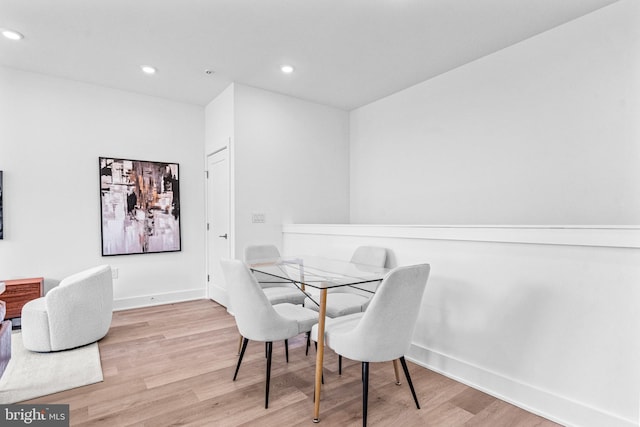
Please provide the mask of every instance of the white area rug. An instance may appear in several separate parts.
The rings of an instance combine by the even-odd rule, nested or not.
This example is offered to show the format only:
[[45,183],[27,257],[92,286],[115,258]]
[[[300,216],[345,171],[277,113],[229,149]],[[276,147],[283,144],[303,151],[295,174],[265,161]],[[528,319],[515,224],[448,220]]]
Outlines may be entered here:
[[12,357],[5,372],[0,380],[0,404],[15,403],[58,392],[98,382],[103,381],[99,350],[96,343],[70,350],[48,353],[37,353],[24,349],[21,332],[12,333]]

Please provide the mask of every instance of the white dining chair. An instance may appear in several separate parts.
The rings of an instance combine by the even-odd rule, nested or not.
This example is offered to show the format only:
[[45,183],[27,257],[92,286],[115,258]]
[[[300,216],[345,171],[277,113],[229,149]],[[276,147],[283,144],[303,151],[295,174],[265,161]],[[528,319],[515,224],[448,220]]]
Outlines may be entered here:
[[[260,272],[253,272],[267,298],[272,305],[286,303],[303,305],[306,295],[302,290],[292,283],[276,278]],[[280,258],[280,253],[276,245],[264,244],[262,245],[250,245],[245,248],[245,262],[249,264],[263,260],[272,260]],[[288,342],[285,342],[285,350],[288,354]],[[307,348],[306,352],[308,355],[309,339],[307,336]],[[238,351],[241,351],[241,343],[239,343]]]
[[[273,304],[287,303],[296,304],[303,304],[306,296],[302,291],[293,284],[258,272],[254,272],[255,275],[269,301]],[[276,246],[272,245],[250,245],[245,248],[245,263],[250,264],[262,260],[271,260],[280,258],[280,253]]]
[[[330,320],[325,326],[325,344],[341,356],[362,362],[363,404],[363,426],[366,426],[368,397],[369,367],[370,362],[400,361],[417,408],[420,409],[418,400],[404,356],[410,345],[430,270],[429,263],[411,266],[397,267],[386,275],[372,299],[366,311]],[[311,338],[317,341],[317,326],[313,326],[311,333]]]
[[[363,285],[362,288],[368,287],[371,288],[365,291],[352,286],[346,286],[333,288],[328,291],[331,295],[327,298],[326,309],[326,316],[330,318],[335,318],[351,314],[365,311],[373,294],[378,284],[375,284],[372,289],[370,285]],[[384,267],[387,255],[387,250],[381,247],[365,246],[361,246],[356,249],[353,254],[350,261],[351,263],[360,264],[365,266]],[[318,311],[320,306],[308,297],[304,301],[305,307]]]
[[[326,307],[326,316],[333,319],[352,314],[364,312],[368,305],[379,282],[371,287],[370,283],[361,287],[367,286],[371,288],[365,291],[352,286],[346,286],[333,288],[328,290],[331,295],[327,298]],[[350,261],[351,263],[360,264],[365,266],[384,267],[386,262],[387,252],[386,248],[370,246],[359,246],[354,252]],[[320,306],[309,297],[306,297],[304,304],[305,307],[318,311]],[[339,357],[338,362],[339,370],[339,374],[342,375],[342,357]],[[308,339],[307,347],[310,341]]]
[[249,340],[265,342],[267,357],[265,397],[265,408],[268,408],[273,341],[287,340],[299,334],[309,332],[314,324],[318,322],[318,313],[298,305],[287,303],[272,305],[265,295],[255,277],[244,262],[237,260],[226,260],[220,260],[227,283],[233,284],[229,288],[229,294],[234,313],[236,323],[239,331],[243,338],[242,346],[233,378],[234,382],[236,380]]

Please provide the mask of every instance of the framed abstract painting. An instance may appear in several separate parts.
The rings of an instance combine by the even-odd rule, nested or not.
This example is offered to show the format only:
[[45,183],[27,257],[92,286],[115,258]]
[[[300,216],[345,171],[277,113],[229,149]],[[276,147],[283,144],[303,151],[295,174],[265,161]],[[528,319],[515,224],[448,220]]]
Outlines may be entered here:
[[181,250],[179,168],[177,163],[158,162],[100,157],[99,162],[101,218],[102,256],[173,252]]

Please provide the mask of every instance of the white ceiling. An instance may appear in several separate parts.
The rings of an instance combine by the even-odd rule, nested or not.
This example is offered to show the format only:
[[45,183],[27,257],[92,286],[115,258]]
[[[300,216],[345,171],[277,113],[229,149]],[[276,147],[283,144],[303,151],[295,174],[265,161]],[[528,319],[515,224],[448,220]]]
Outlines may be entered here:
[[[0,28],[12,28],[26,35],[21,42],[12,42],[0,37],[0,65],[201,105],[206,105],[232,81],[350,110],[425,80],[610,4],[618,0],[233,0],[0,0]],[[140,73],[140,64],[152,64],[160,70],[155,76]],[[287,62],[297,68],[293,75],[283,75],[278,68]],[[206,75],[204,69],[215,69],[214,75]]]

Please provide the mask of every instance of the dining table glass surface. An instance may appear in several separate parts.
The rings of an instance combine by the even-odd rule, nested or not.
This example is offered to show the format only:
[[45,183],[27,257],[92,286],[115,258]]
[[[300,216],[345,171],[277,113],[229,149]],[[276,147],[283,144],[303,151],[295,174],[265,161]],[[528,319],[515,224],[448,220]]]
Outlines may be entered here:
[[314,256],[295,256],[256,260],[252,261],[248,266],[254,271],[270,277],[269,282],[273,283],[279,281],[287,283],[292,282],[318,289],[326,289],[344,286],[356,286],[379,282],[390,269]]

